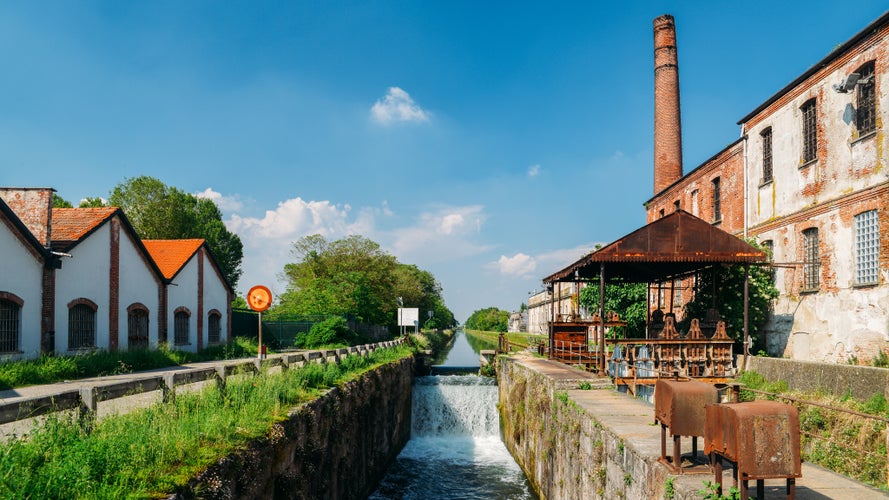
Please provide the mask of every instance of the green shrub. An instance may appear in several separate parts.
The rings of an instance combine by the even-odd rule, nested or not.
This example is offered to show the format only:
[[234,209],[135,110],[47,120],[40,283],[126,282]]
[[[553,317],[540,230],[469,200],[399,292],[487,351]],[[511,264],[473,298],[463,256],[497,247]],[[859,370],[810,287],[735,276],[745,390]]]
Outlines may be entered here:
[[343,317],[333,316],[312,325],[307,335],[298,336],[295,342],[295,346],[301,348],[338,347],[353,345],[364,341],[363,337],[348,328],[346,321]]

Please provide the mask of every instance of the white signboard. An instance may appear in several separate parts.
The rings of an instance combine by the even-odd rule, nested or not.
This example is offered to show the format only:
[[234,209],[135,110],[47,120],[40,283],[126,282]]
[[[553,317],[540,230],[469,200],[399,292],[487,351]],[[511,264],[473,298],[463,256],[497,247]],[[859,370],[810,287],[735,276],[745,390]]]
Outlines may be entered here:
[[419,322],[419,308],[398,308],[398,326],[412,326],[416,327]]

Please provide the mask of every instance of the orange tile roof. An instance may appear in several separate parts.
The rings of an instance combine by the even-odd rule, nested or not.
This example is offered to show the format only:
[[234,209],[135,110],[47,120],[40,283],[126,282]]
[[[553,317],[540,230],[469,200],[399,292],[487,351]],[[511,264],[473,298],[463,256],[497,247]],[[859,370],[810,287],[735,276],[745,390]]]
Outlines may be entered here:
[[197,251],[204,243],[205,239],[179,239],[177,240],[142,240],[142,242],[166,279],[172,279]]
[[66,249],[71,247],[119,211],[118,207],[100,207],[98,208],[52,208],[51,235],[51,246],[55,249]]

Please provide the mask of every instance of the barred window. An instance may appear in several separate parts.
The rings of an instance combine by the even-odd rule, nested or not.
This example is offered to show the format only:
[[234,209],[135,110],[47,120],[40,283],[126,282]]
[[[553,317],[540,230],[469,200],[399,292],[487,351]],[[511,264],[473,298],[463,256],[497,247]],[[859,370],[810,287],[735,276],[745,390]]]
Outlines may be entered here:
[[820,285],[820,262],[818,228],[811,228],[803,231],[803,251],[804,255],[803,274],[804,281],[803,286],[804,290],[811,291],[817,291]]
[[148,311],[141,307],[131,307],[128,313],[128,349],[147,348],[149,344],[149,324]]
[[684,303],[682,302],[683,298],[682,294],[683,292],[683,283],[681,279],[675,279],[673,285],[673,309],[680,309]]
[[215,311],[209,312],[208,321],[208,343],[216,343],[220,342],[221,332],[221,314]]
[[859,214],[854,217],[855,284],[872,284],[878,282],[879,233],[877,210],[871,210]]
[[803,163],[815,160],[817,155],[817,138],[816,105],[816,100],[813,98],[806,102],[801,108],[803,119]]
[[712,180],[713,198],[712,197],[713,220],[715,222],[721,221],[721,208],[720,185],[720,178],[718,177]]
[[857,72],[860,76],[857,87],[857,95],[856,126],[860,137],[875,131],[876,120],[875,79],[875,66],[873,60],[859,68]]
[[180,310],[175,313],[174,320],[174,345],[185,345],[189,343],[189,328],[190,316],[187,311]]
[[79,303],[69,307],[68,322],[68,346],[69,350],[92,348],[96,347],[96,309],[87,304]]
[[7,353],[11,353],[19,351],[21,320],[21,306],[13,301],[4,298],[0,300],[0,352]]
[[762,131],[761,135],[762,143],[762,184],[772,180],[772,129],[769,127]]

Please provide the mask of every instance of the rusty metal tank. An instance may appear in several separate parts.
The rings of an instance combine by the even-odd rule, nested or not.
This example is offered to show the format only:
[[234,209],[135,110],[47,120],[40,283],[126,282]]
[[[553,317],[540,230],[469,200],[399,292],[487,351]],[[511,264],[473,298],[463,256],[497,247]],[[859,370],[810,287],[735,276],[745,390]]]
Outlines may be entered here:
[[790,478],[801,477],[800,432],[798,411],[794,406],[774,401],[753,401],[741,403],[713,404],[706,406],[705,445],[704,450],[707,454],[714,452],[736,464],[739,480],[753,479]]
[[692,380],[668,380],[662,379],[657,381],[655,388],[654,402],[655,406],[655,420],[669,427],[672,435],[687,436],[704,436],[706,414],[705,405],[718,403],[718,393],[714,385]]

